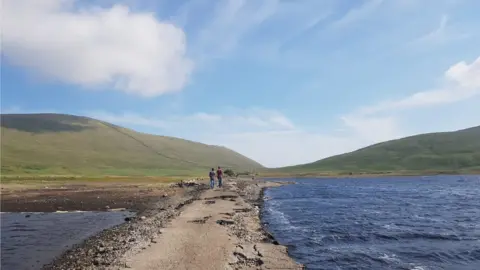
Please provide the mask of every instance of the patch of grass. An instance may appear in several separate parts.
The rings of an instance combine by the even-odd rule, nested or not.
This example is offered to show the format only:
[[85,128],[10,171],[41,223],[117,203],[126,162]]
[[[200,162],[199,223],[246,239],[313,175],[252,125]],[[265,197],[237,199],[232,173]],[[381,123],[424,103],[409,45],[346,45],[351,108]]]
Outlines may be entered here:
[[2,176],[2,186],[1,184],[2,191],[26,190],[39,189],[44,189],[61,188],[71,186],[83,186],[93,188],[106,187],[110,188],[134,186],[147,187],[163,186],[172,183],[186,179],[183,177],[161,177],[157,176],[153,177],[131,177],[109,176],[86,177],[78,176],[42,175],[44,176]]

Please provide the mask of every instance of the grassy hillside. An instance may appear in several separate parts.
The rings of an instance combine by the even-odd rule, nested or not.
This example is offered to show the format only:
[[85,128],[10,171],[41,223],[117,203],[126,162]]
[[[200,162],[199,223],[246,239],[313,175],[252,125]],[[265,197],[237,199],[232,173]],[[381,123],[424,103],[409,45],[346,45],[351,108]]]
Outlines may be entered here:
[[181,175],[204,174],[206,169],[216,166],[230,167],[239,170],[257,169],[263,167],[258,163],[224,147],[208,145],[177,138],[145,134],[93,119],[85,117],[57,114],[2,114],[1,119],[1,175],[34,174],[38,175],[47,174],[116,175]]
[[327,172],[340,173],[356,173],[397,172],[447,172],[480,171],[480,126],[453,132],[434,133],[418,135],[376,144],[356,151],[323,159],[312,163],[301,165],[282,168],[270,171],[280,173],[295,173],[302,174]]

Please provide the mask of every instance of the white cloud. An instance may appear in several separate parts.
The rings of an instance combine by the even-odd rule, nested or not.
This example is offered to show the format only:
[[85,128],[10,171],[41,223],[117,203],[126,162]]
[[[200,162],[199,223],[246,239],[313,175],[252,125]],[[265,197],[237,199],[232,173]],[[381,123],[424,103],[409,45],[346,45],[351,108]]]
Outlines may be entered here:
[[462,87],[467,88],[476,88],[480,88],[480,57],[478,57],[473,63],[469,65],[464,61],[458,63],[449,68],[445,74],[447,78],[457,83]]
[[96,119],[119,125],[130,126],[146,126],[154,128],[159,128],[161,129],[168,128],[168,123],[162,120],[157,119],[152,117],[144,117],[139,115],[135,113],[127,112],[116,114],[108,113],[101,111],[96,111],[92,112],[88,112],[86,115]]
[[339,136],[309,132],[298,129],[289,131],[255,132],[231,134],[227,134],[222,136],[210,136],[200,139],[211,144],[220,144],[235,150],[255,160],[268,167],[277,167],[307,163],[326,157],[354,150],[365,145],[355,137],[345,136]]
[[463,61],[451,66],[445,73],[444,78],[446,79],[443,86],[438,89],[418,92],[401,99],[392,101],[385,101],[375,105],[361,108],[357,113],[364,115],[370,115],[378,113],[399,110],[428,106],[452,103],[471,98],[480,94],[480,56],[470,64],[468,64]]
[[344,125],[351,130],[355,132],[357,139],[368,143],[372,143],[385,141],[402,137],[405,135],[401,129],[400,130],[399,124],[395,118],[390,116],[386,117],[371,117],[350,115],[341,117]]
[[217,134],[222,134],[244,132],[271,131],[289,131],[295,129],[293,123],[287,118],[278,112],[270,110],[252,109],[248,110],[236,110],[219,114],[214,114],[202,112],[198,112],[190,115],[180,115],[154,116],[146,117],[132,112],[114,113],[110,113],[102,111],[91,111],[86,113],[87,116],[97,119],[118,124],[140,126],[158,128],[170,131],[189,133],[194,130],[195,135],[204,131],[211,132]]
[[152,13],[133,13],[127,6],[115,5],[109,8],[92,7],[74,8],[75,0],[4,0],[2,4],[2,52],[13,64],[29,68],[34,72],[58,81],[94,88],[109,86],[125,92],[149,97],[180,90],[187,82],[194,63],[186,57],[186,41],[184,32],[170,23],[158,21]]

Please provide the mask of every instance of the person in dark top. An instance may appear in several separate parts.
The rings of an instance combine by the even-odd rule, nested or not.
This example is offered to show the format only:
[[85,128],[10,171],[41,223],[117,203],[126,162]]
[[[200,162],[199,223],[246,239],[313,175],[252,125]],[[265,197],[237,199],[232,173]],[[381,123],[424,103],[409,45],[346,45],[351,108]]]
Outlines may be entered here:
[[210,183],[210,187],[213,189],[215,185],[215,171],[213,167],[209,173]]
[[220,166],[218,166],[217,173],[216,172],[217,176],[218,182],[218,187],[222,187],[223,172]]

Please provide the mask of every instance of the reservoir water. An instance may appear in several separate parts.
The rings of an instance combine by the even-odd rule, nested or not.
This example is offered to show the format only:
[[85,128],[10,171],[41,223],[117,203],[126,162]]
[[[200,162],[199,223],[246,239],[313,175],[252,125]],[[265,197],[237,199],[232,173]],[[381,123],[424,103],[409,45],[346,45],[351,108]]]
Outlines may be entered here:
[[298,184],[269,189],[265,193],[266,200],[262,218],[268,229],[280,243],[288,246],[290,255],[309,269],[403,269],[422,270],[433,269],[476,270],[480,269],[480,176],[431,176],[427,177],[409,177],[326,179],[287,179]]
[[107,228],[120,224],[124,222],[125,217],[134,215],[130,212],[69,212],[67,213],[1,213],[1,269],[10,270],[39,269],[67,249],[73,245],[80,243],[85,239]]

